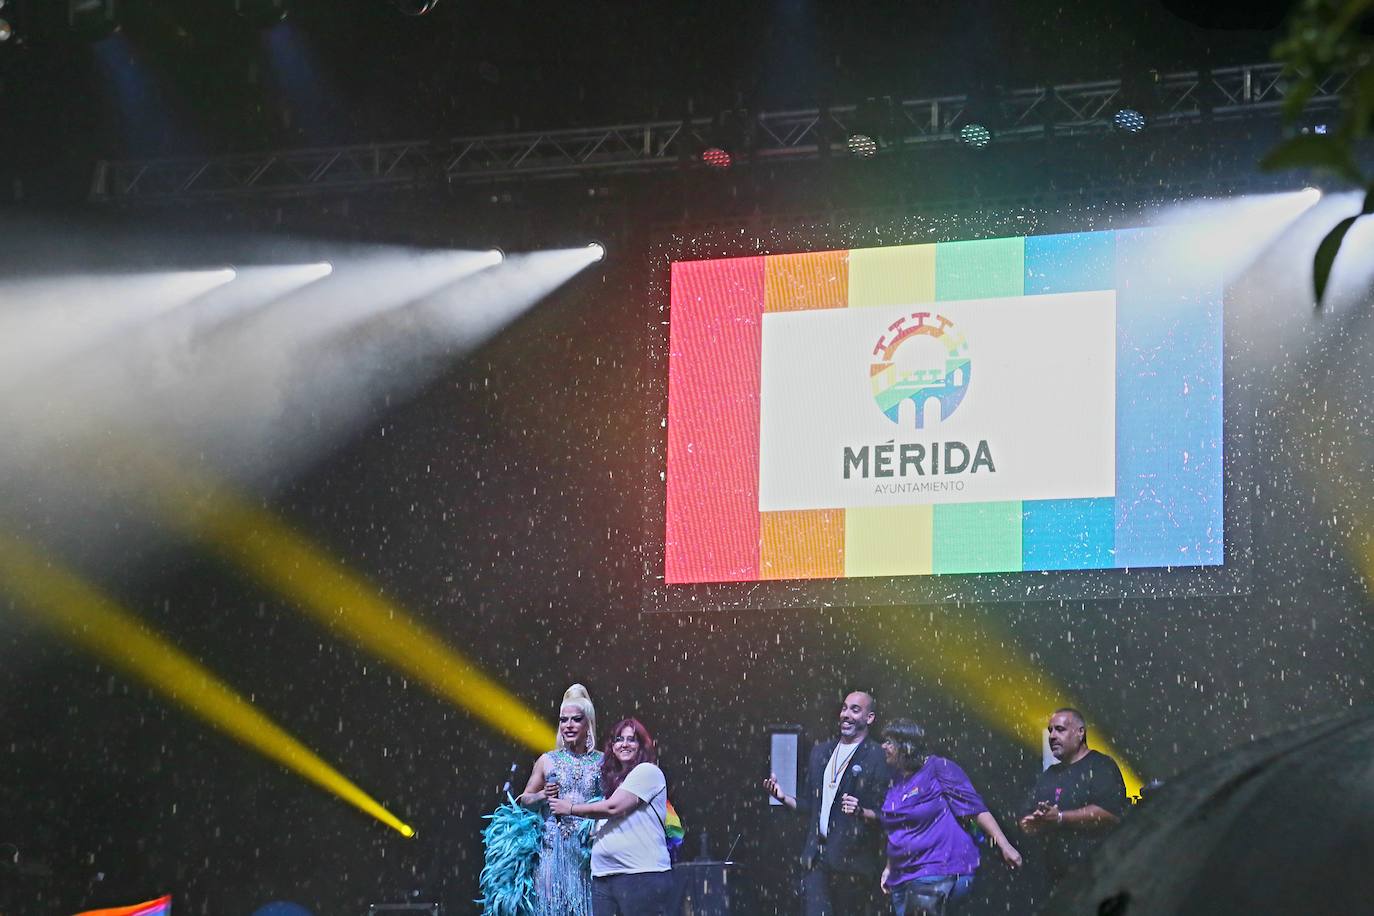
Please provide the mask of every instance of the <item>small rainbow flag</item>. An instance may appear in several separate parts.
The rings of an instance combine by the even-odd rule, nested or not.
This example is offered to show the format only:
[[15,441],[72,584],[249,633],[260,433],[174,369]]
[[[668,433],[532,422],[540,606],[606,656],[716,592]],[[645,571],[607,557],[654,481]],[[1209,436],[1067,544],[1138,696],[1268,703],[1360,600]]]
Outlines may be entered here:
[[682,822],[676,810],[670,801],[666,801],[666,817],[664,825],[665,838],[669,849],[675,849],[683,843],[685,833]]
[[128,906],[96,910],[75,914],[75,916],[171,916],[171,894],[159,898],[142,903]]

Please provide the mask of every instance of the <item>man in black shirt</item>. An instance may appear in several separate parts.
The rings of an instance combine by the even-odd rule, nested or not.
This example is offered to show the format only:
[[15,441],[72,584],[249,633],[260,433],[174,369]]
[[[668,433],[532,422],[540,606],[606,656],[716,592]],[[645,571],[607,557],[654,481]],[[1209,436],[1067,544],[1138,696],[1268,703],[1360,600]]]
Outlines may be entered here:
[[1048,728],[1050,751],[1057,761],[1040,775],[1026,807],[1030,811],[1018,822],[1025,832],[1042,840],[1046,869],[1052,882],[1057,884],[1075,864],[1083,860],[1125,813],[1127,802],[1124,782],[1119,767],[1113,759],[1088,747],[1085,722],[1081,713],[1071,708],[1061,708],[1050,717]]

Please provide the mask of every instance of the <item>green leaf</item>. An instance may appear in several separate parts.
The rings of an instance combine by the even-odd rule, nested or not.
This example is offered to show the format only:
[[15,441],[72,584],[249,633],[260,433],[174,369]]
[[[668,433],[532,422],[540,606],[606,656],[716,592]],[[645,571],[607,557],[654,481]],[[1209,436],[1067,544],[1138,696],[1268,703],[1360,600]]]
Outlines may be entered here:
[[1371,124],[1374,119],[1374,67],[1365,67],[1350,79],[1343,90],[1348,102],[1350,112],[1347,122],[1353,137],[1358,138],[1365,136],[1370,132]]
[[1337,134],[1300,134],[1286,140],[1270,151],[1260,162],[1262,170],[1271,171],[1296,168],[1321,168],[1329,170],[1356,184],[1363,184],[1363,178],[1353,159],[1349,145]]
[[1343,35],[1352,31],[1357,21],[1369,11],[1371,6],[1371,0],[1348,0],[1332,21],[1329,31],[1334,35]]
[[1313,280],[1316,305],[1320,308],[1335,259],[1346,235],[1359,217],[1351,216],[1342,220],[1327,234],[1318,247],[1313,261]]
[[1302,113],[1307,103],[1314,94],[1316,89],[1315,82],[1307,78],[1303,78],[1289,87],[1282,103],[1282,112],[1285,120],[1291,122],[1297,119]]

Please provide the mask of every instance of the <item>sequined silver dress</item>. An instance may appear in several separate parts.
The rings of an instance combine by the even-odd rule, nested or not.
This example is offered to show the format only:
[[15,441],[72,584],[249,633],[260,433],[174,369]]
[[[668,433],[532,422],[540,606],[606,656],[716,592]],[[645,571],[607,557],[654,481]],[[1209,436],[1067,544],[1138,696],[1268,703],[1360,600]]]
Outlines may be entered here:
[[[591,884],[587,847],[583,844],[587,832],[582,828],[586,819],[575,817],[556,817],[546,810],[541,851],[535,886],[537,899],[536,916],[592,916]],[[600,772],[603,754],[595,750],[577,757],[562,748],[549,754],[559,788],[559,797],[577,804],[600,796]]]

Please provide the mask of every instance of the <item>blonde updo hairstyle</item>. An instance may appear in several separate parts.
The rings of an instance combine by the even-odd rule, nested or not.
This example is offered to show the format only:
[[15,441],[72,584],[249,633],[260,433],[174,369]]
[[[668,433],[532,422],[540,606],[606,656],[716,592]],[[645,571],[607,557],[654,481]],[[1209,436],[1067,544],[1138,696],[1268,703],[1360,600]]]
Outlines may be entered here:
[[[566,690],[560,705],[560,713],[563,706],[574,706],[586,717],[587,731],[585,751],[596,749],[596,714],[594,705],[586,688],[580,684],[574,684]],[[562,739],[560,731],[557,748],[562,749]]]

